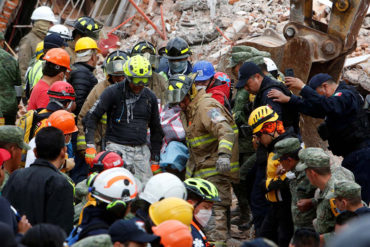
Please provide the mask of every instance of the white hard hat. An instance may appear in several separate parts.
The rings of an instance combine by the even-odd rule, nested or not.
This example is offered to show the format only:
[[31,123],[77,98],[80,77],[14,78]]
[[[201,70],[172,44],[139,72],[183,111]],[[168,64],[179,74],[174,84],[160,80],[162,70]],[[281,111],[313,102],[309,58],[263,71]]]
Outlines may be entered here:
[[278,70],[277,66],[276,65],[272,59],[265,57],[263,58],[265,63],[267,67],[267,71],[269,72],[271,71]]
[[97,175],[94,179],[91,184],[91,195],[97,199],[104,202],[109,203],[116,200],[121,200],[127,202],[132,200],[136,197],[138,193],[137,184],[135,179],[133,175],[127,169],[119,167],[120,168],[113,168],[105,170]]
[[186,200],[187,196],[187,192],[185,187],[182,181],[176,176],[170,173],[161,173],[150,178],[147,183],[145,187],[143,192],[138,197],[152,204],[165,198],[174,197]]
[[54,33],[59,34],[63,39],[67,40],[71,40],[72,38],[72,36],[70,30],[64,25],[60,24],[56,24],[49,28],[47,35]]
[[58,21],[55,17],[53,12],[50,7],[46,6],[43,6],[36,8],[33,12],[31,16],[31,20],[35,21],[38,20],[44,20],[49,21],[55,23],[59,22]]

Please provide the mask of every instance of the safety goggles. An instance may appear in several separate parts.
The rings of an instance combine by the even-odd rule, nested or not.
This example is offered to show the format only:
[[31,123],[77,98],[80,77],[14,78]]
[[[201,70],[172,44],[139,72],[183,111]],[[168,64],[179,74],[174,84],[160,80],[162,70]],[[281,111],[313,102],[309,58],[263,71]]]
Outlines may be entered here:
[[153,69],[154,68],[158,68],[160,60],[160,57],[159,56],[150,54],[150,53],[147,52],[143,54],[143,57],[147,59],[150,63]]
[[149,81],[149,78],[142,78],[132,77],[128,77],[130,78],[126,78],[128,79],[130,83],[134,84],[136,86],[147,86]]

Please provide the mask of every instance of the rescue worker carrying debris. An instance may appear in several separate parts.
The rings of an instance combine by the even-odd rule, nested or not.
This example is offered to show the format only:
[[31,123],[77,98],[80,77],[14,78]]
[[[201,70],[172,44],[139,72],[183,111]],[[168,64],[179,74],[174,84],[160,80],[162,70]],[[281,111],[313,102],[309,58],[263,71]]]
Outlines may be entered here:
[[191,77],[183,75],[176,75],[170,78],[169,83],[169,88],[167,92],[168,102],[174,104],[179,104],[182,110],[182,120],[185,131],[190,154],[190,158],[187,165],[186,177],[199,177],[207,180],[214,184],[219,192],[221,202],[214,202],[215,225],[210,230],[207,235],[212,242],[219,246],[223,246],[228,238],[228,227],[227,216],[231,202],[231,182],[238,182],[239,176],[238,149],[238,130],[229,112],[216,100],[212,98],[210,94],[206,94],[204,89],[198,91],[195,86],[194,81],[196,74],[192,74]]
[[[85,118],[86,138],[87,147],[85,156],[87,164],[90,164],[96,155],[96,148],[94,144],[94,136],[98,121],[102,118],[103,114],[107,112],[107,129],[105,138],[107,142],[107,150],[114,151],[120,151],[127,166],[142,183],[145,183],[152,175],[150,164],[150,158],[155,161],[159,161],[160,150],[163,136],[163,132],[160,123],[158,106],[156,97],[146,86],[152,74],[152,69],[148,60],[138,55],[131,58],[125,63],[123,68],[126,78],[123,82],[110,86],[104,91],[99,99],[91,109]],[[147,128],[150,127],[150,132],[151,152],[147,144]]]

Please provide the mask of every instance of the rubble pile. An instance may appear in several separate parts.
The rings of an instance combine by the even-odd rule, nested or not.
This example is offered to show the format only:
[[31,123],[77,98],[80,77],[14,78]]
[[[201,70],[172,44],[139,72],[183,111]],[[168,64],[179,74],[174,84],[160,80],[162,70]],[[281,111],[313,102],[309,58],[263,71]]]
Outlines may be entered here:
[[[162,4],[165,28],[168,39],[178,36],[182,37],[191,45],[193,53],[192,60],[196,61],[206,59],[211,62],[219,69],[226,69],[222,66],[216,66],[224,60],[232,44],[238,40],[259,36],[267,29],[275,30],[283,39],[282,30],[289,20],[290,9],[288,0],[265,0],[261,1],[243,0],[165,0],[161,1],[149,0],[144,0],[139,6],[160,30],[163,30],[161,19],[160,4]],[[368,15],[363,24],[358,37],[357,48],[347,58],[361,58],[349,60],[343,71],[343,79],[352,84],[359,85],[361,90],[370,91],[370,36],[370,16]],[[161,39],[159,35],[152,26],[137,12],[134,19],[117,31],[121,38],[120,47],[124,50],[128,50],[137,42],[144,39],[154,43],[159,48],[165,46],[166,42]],[[314,13],[314,19],[328,24],[331,8],[322,0],[314,1],[313,9]],[[106,33],[114,27],[106,27]]]

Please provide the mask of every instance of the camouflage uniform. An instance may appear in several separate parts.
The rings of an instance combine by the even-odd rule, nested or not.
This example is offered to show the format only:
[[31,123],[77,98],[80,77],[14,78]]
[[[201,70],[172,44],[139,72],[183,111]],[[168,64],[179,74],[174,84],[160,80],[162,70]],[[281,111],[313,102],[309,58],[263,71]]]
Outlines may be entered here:
[[34,24],[31,31],[21,39],[19,46],[19,51],[18,58],[20,71],[23,84],[25,83],[24,78],[30,62],[31,60],[35,55],[35,51],[36,47],[39,42],[43,41],[50,26],[50,22],[48,21],[43,20],[39,20],[34,22]]
[[[250,210],[248,202],[253,184],[253,179],[248,176],[254,175],[248,174],[255,162],[247,162],[249,157],[254,154],[254,151],[252,143],[252,132],[247,130],[241,131],[241,126],[248,123],[248,117],[252,110],[252,106],[253,98],[248,91],[243,88],[237,91],[235,98],[235,102],[233,110],[233,117],[239,129],[239,151],[240,177],[240,184],[233,184],[233,188],[234,192],[237,197],[241,215],[239,222],[234,223],[247,223],[250,219]],[[234,46],[232,49],[230,58],[228,68],[232,68],[240,63],[249,62],[249,61],[258,64],[264,63],[263,57],[270,57],[269,52],[260,51],[252,47],[246,46]]]
[[113,247],[113,245],[111,241],[110,235],[106,234],[98,234],[100,235],[95,235],[87,237],[73,244],[73,247],[83,247],[88,246],[95,247],[93,246],[100,247]]
[[[324,189],[315,195],[315,199],[317,203],[316,212],[316,218],[313,222],[314,227],[316,231],[320,234],[330,233],[330,232],[334,231],[335,223],[335,217],[337,213],[334,202],[334,184],[339,181],[346,181],[350,180],[344,176],[342,172],[336,172],[331,174],[331,176]],[[303,171],[308,168],[330,167],[330,157],[320,148],[307,148],[299,152],[300,163],[296,167],[296,171]],[[327,234],[323,236],[326,238],[328,236]]]
[[4,50],[0,48],[0,111],[5,119],[5,124],[14,125],[15,123],[16,116],[18,109],[18,104],[16,91],[14,87],[21,85],[21,80],[20,73],[17,61],[8,53]]
[[[287,176],[289,179],[289,185],[292,198],[291,207],[293,221],[295,229],[304,227],[308,227],[313,228],[312,222],[316,216],[316,210],[314,207],[304,212],[300,211],[297,206],[297,202],[302,199],[310,199],[314,198],[315,193],[316,189],[313,185],[311,185],[304,171],[297,172],[294,168],[290,173],[288,171]],[[300,149],[301,145],[299,139],[295,138],[287,138],[280,141],[275,144],[275,150],[276,154],[273,159],[278,159],[282,156],[287,154],[291,154],[296,152]]]

